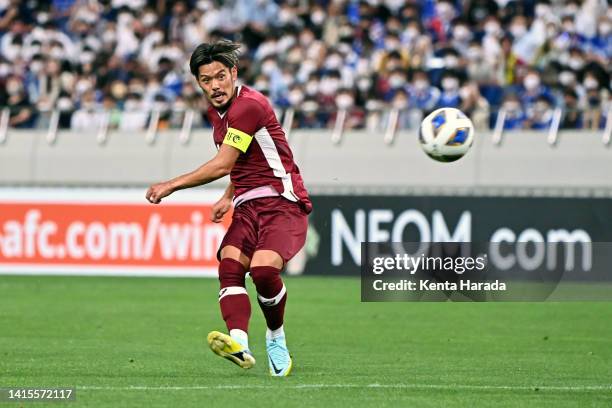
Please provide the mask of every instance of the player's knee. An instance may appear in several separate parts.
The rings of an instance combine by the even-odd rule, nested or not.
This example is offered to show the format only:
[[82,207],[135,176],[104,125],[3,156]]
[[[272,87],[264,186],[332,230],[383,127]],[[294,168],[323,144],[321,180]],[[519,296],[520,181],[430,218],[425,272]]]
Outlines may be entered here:
[[270,281],[280,279],[280,269],[275,267],[267,266],[256,266],[250,268],[250,274],[252,279],[256,286],[261,282]]
[[284,286],[280,274],[280,269],[269,266],[260,266],[258,267],[251,267],[250,271],[251,277],[259,295],[265,298],[275,297]]
[[219,279],[221,288],[234,287],[245,287],[245,278],[246,270],[243,264],[235,259],[229,258],[223,258],[219,265]]
[[253,255],[253,257],[250,263],[251,268],[255,267],[268,266],[273,267],[278,269],[282,269],[284,265],[284,262],[282,258],[276,251],[270,250],[257,250]]
[[246,270],[249,266],[251,260],[238,248],[232,245],[225,245],[220,251],[220,257],[222,261],[227,258],[235,260],[241,263]]

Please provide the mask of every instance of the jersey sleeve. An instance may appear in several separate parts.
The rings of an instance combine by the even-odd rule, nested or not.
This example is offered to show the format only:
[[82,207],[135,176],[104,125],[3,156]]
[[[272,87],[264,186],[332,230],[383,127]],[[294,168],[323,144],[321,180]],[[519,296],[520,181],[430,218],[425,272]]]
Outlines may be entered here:
[[252,142],[253,136],[261,126],[260,123],[264,115],[264,111],[262,106],[254,100],[247,99],[232,107],[228,113],[228,125],[227,132],[222,143],[232,146],[245,153]]

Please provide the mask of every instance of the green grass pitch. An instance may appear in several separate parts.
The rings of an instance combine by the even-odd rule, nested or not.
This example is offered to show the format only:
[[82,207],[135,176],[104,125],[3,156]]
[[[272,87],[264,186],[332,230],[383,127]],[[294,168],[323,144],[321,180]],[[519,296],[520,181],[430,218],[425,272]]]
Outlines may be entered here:
[[[390,407],[407,406],[430,407],[612,407],[612,303],[360,303],[358,279],[306,277],[286,278],[289,296],[285,325],[290,349],[294,358],[294,370],[290,378],[269,378],[264,346],[264,323],[258,307],[254,304],[250,335],[251,347],[259,364],[247,372],[212,354],[204,344],[205,335],[212,329],[225,329],[217,306],[217,281],[212,279],[175,279],[60,277],[0,277],[0,387],[26,387],[77,386],[76,403],[24,404],[20,406],[175,407]],[[249,282],[252,301],[254,287]]]

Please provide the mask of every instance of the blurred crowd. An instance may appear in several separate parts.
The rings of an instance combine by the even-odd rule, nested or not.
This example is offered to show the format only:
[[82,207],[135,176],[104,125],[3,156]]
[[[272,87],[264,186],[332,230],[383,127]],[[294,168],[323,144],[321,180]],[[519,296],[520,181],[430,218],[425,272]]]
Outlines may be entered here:
[[279,112],[295,109],[295,127],[316,128],[333,126],[339,111],[346,110],[345,128],[383,127],[392,109],[397,109],[399,128],[417,127],[423,115],[441,106],[460,107],[481,128],[492,127],[503,110],[505,129],[547,129],[558,108],[562,110],[561,128],[602,128],[611,107],[612,5],[605,0],[408,0],[226,0],[0,0],[0,106],[10,108],[10,127],[46,127],[52,111],[60,111],[59,124],[61,128],[88,129],[103,124],[125,130],[146,128],[153,110],[160,113],[159,127],[179,127],[186,109],[196,109],[196,125],[206,125],[206,102],[188,70],[189,53],[200,43],[226,37],[244,44],[239,73],[243,82],[267,94]]

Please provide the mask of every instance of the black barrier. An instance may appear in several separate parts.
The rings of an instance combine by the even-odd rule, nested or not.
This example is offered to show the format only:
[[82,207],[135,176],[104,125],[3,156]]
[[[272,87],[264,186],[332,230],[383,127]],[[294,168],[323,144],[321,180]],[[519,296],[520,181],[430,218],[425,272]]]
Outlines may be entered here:
[[[360,276],[361,242],[445,242],[452,241],[513,243],[518,242],[533,242],[556,243],[568,254],[574,248],[574,262],[588,262],[588,257],[583,249],[584,244],[612,242],[612,200],[592,198],[542,198],[415,196],[314,196],[313,200],[314,210],[310,217],[309,235],[306,246],[308,255],[303,270],[304,274]],[[511,253],[502,251],[500,260],[507,268],[531,262],[552,262],[547,258],[541,260],[532,253],[516,249]],[[612,263],[602,262],[604,269]],[[559,262],[570,262],[561,258]]]

